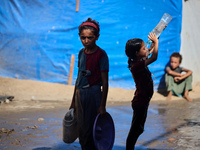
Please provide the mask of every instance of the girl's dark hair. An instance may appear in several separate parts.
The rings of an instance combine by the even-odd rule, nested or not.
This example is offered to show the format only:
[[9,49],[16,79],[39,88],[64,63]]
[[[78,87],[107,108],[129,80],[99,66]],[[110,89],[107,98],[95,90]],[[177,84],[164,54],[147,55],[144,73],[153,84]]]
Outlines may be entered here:
[[127,41],[125,48],[125,52],[128,57],[128,68],[130,68],[134,60],[135,61],[137,60],[137,56],[136,53],[140,51],[143,40],[138,38],[133,38],[135,39],[131,39]]
[[97,20],[91,20],[93,19],[89,18],[84,22],[90,22],[96,25],[98,29],[97,31],[97,29],[93,27],[88,25],[84,25],[80,27],[79,28],[79,34],[83,31],[81,30],[87,29],[91,29],[94,34],[94,35],[98,37],[99,35],[100,27],[99,22],[95,21]]
[[176,52],[175,52],[171,54],[170,58],[170,60],[172,56],[173,57],[179,58],[179,63],[183,62],[182,61],[182,55],[180,53]]

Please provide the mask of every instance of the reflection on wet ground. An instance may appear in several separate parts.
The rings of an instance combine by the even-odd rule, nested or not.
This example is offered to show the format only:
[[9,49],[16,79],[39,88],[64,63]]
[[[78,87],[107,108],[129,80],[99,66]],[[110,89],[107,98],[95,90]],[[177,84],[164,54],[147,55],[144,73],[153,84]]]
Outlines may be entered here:
[[[145,131],[139,138],[135,149],[142,150],[152,150],[181,149],[186,146],[190,146],[190,149],[194,149],[198,147],[200,139],[196,132],[196,135],[195,139],[190,135],[186,132],[192,130],[193,132],[197,130],[199,131],[200,123],[199,111],[198,111],[200,101],[199,100],[192,103],[184,102],[176,103],[178,102],[152,102],[149,108],[147,120],[145,126]],[[6,134],[0,133],[0,149],[11,149],[30,150],[58,150],[79,150],[81,149],[77,139],[73,144],[67,144],[62,141],[62,120],[66,111],[66,108],[57,108],[53,109],[30,112],[8,113],[0,117],[0,129],[5,128],[10,129],[14,129],[13,133]],[[125,146],[127,134],[128,134],[132,118],[133,111],[130,105],[122,105],[120,106],[116,106],[108,107],[107,110],[111,115],[114,121],[115,125],[115,141],[114,145],[113,150],[125,150]],[[38,121],[38,118],[43,118],[43,121]],[[37,129],[32,127],[37,126]],[[190,142],[186,143],[188,139]]]

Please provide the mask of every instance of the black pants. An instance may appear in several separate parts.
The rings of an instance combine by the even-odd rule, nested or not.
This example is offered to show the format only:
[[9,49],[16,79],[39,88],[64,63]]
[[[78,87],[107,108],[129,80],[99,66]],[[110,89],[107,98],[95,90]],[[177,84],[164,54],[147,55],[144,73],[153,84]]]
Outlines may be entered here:
[[134,150],[136,142],[139,136],[143,133],[144,129],[144,125],[146,120],[147,114],[148,106],[144,107],[140,107],[132,106],[134,111],[133,114],[132,122],[131,126],[126,142],[126,150]]
[[75,102],[77,112],[77,116],[78,120],[77,121],[78,125],[79,137],[79,142],[81,146],[82,150],[96,150],[93,139],[93,125],[96,118],[97,112],[100,105],[101,99],[101,87],[99,86],[93,86],[88,88],[82,89],[76,89]]

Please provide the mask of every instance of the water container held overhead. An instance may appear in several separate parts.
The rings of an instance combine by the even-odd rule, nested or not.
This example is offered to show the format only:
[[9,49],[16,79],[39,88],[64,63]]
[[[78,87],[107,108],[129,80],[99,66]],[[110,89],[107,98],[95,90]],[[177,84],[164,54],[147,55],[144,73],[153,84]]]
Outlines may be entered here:
[[[162,17],[160,21],[157,25],[151,32],[155,33],[157,37],[158,38],[162,32],[172,19],[172,16],[166,13],[162,16]],[[149,40],[148,38],[147,45],[147,49],[148,47],[151,42],[150,38]]]

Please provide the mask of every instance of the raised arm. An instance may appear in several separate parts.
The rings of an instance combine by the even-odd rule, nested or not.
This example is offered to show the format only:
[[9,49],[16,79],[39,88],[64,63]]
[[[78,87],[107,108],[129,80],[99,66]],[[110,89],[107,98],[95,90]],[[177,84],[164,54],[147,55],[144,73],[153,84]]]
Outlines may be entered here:
[[158,52],[158,37],[157,39],[156,34],[151,32],[148,36],[149,39],[154,43],[154,47],[152,47],[152,52],[153,50],[151,57],[145,60],[145,64],[146,66],[152,63],[157,60]]
[[148,50],[148,56],[153,52],[154,48],[154,44],[155,45],[152,41],[150,48]]

